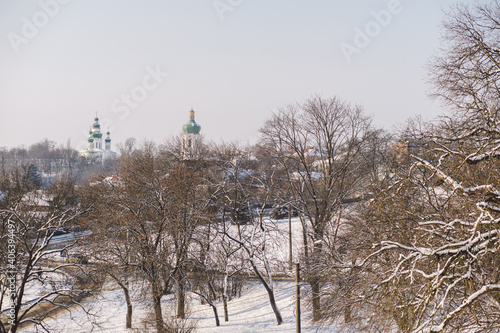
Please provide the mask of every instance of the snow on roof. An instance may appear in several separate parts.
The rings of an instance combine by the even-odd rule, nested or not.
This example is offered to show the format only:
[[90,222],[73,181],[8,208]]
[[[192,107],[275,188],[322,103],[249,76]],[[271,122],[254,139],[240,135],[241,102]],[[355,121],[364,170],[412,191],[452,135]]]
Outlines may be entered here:
[[115,175],[113,175],[105,178],[101,181],[97,181],[93,182],[90,183],[90,186],[94,186],[102,184],[109,185],[109,186],[121,184],[122,182],[119,176]]
[[52,201],[53,197],[47,194],[40,190],[30,192],[24,195],[22,199],[21,200],[24,204],[28,204],[32,206],[43,207],[49,207],[50,205],[49,201]]
[[104,178],[103,182],[106,184],[111,185],[121,182],[120,178],[116,175],[114,175]]

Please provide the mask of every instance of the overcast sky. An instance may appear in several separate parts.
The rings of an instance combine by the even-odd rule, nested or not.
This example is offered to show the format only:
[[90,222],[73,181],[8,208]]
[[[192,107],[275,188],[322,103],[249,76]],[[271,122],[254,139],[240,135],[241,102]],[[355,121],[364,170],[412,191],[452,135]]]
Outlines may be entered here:
[[26,146],[45,138],[83,149],[88,131],[97,111],[105,130],[110,129],[114,145],[130,137],[152,140],[159,143],[180,132],[192,106],[196,112],[196,119],[207,139],[255,143],[259,127],[279,108],[317,94],[326,97],[336,96],[363,106],[376,125],[388,128],[417,114],[432,118],[443,112],[440,105],[427,99],[428,88],[425,82],[425,63],[439,46],[440,26],[446,10],[457,1],[441,0],[271,0],[7,0],[0,0],[0,101],[2,131],[0,147]]

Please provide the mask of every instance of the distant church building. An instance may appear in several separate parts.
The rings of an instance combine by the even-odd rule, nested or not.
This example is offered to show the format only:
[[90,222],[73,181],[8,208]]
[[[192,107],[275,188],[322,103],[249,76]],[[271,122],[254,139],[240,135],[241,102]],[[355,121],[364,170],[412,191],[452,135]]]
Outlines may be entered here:
[[117,154],[111,150],[111,143],[110,132],[108,131],[104,140],[104,148],[103,145],[103,136],[100,130],[100,126],[98,117],[96,116],[94,122],[89,132],[88,145],[87,149],[79,152],[83,157],[95,159],[93,158],[104,160],[115,156]]
[[184,159],[190,159],[196,157],[196,153],[200,139],[201,126],[195,122],[195,113],[192,108],[189,113],[189,122],[183,125],[182,150],[182,155]]

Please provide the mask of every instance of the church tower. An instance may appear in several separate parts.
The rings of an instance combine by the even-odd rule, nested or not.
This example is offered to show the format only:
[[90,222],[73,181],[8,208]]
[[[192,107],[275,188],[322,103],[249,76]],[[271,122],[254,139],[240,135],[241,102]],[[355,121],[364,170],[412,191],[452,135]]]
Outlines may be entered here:
[[[96,113],[96,117],[94,118],[94,122],[89,130],[88,145],[86,150],[80,151],[80,155],[87,158],[103,160],[114,157],[117,154],[111,150],[111,140],[109,130],[106,134],[107,136],[103,141],[103,135],[100,129],[99,119]],[[104,140],[104,146],[102,145]]]
[[90,137],[89,138],[89,142],[92,137],[93,145],[92,149],[98,150],[102,149],[102,134],[100,131],[100,126],[98,117],[97,116],[94,118],[94,122],[89,133]]
[[106,134],[107,136],[105,140],[105,149],[106,151],[110,151],[111,149],[111,141],[110,134],[109,130]]
[[189,121],[183,126],[182,149],[182,155],[184,159],[189,159],[194,158],[200,136],[201,126],[195,122],[195,113],[193,109],[189,110]]

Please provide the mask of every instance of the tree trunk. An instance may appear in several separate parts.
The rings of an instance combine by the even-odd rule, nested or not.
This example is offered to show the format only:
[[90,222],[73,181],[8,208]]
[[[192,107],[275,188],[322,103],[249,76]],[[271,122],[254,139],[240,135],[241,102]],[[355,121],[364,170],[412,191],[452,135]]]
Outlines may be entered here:
[[153,296],[153,304],[155,315],[155,320],[156,328],[158,333],[164,333],[163,321],[161,305],[161,296]]
[[133,310],[132,305],[130,298],[128,289],[124,289],[125,296],[127,305],[126,322],[126,328],[132,328],[132,314]]
[[321,315],[320,294],[320,287],[319,282],[316,278],[314,280],[310,282],[312,293],[312,301],[313,317],[313,321],[318,321],[321,319]]
[[217,307],[212,303],[213,304],[210,304],[213,310],[216,323],[216,326],[219,327],[220,325],[220,321],[218,315]]
[[318,223],[314,231],[314,235],[313,250],[312,257],[310,261],[313,264],[308,268],[312,274],[311,281],[310,281],[312,297],[313,321],[319,321],[321,318],[321,309],[320,294],[321,290],[320,279],[318,278],[319,272],[321,265],[322,242],[321,241],[323,238],[323,232],[322,223]]
[[177,310],[177,318],[185,319],[185,299],[184,286],[182,282],[183,281],[179,281],[178,287]]
[[224,318],[225,322],[228,322],[228,311],[227,296],[225,295],[223,295],[223,300],[224,314]]
[[278,308],[277,307],[273,291],[270,288],[269,290],[266,286],[267,293],[268,292],[270,303],[277,320],[277,324],[280,326],[283,320]]
[[127,306],[126,321],[126,328],[132,328],[132,314],[133,310],[131,301],[128,288],[122,284],[120,282],[120,286],[122,287],[124,293]]
[[261,282],[265,288],[268,294],[270,303],[274,313],[277,320],[277,324],[281,326],[282,320],[283,322],[282,317],[276,304],[276,303],[273,290],[271,286],[269,286],[269,285],[260,272],[253,261],[251,260],[250,262],[254,271]]
[[228,272],[226,272],[226,274],[224,278],[224,284],[223,299],[224,315],[224,319],[226,323],[228,320],[228,307],[227,303],[228,297],[227,298],[228,284]]
[[109,274],[118,284],[122,289],[123,290],[127,306],[126,321],[126,328],[132,328],[132,317],[133,309],[130,297],[129,290],[126,284],[124,284],[116,277],[112,274]]

